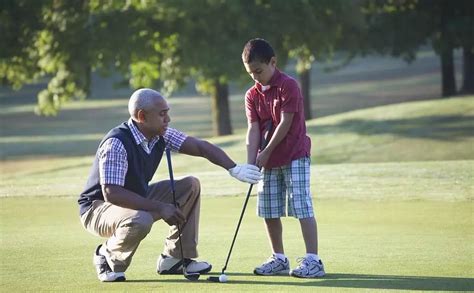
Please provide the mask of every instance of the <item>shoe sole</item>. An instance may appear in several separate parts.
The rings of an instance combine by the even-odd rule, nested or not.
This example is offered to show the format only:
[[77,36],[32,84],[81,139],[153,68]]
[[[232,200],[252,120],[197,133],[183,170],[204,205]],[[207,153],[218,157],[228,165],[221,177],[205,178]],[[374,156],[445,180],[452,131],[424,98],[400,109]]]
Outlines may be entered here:
[[[157,271],[158,274],[163,275],[179,275],[183,274],[182,268],[178,270],[171,270]],[[195,272],[187,271],[187,273],[194,273],[205,274],[211,271],[212,267],[212,265],[211,264],[208,268]]]
[[302,276],[292,273],[290,273],[290,277],[291,276],[298,278],[316,278],[323,277],[325,276],[325,272],[318,272],[318,273],[312,276]]
[[263,276],[272,276],[285,275],[289,275],[290,270],[278,271],[280,272],[272,273],[260,273],[255,270],[254,271],[253,273],[256,275]]
[[126,277],[124,276],[120,276],[113,280],[102,280],[98,279],[102,282],[122,282],[126,281]]

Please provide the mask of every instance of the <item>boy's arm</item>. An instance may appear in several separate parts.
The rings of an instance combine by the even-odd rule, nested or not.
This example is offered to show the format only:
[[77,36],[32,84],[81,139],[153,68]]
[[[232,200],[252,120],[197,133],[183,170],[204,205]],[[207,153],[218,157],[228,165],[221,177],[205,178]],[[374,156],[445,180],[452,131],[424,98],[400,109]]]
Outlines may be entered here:
[[287,134],[291,126],[294,115],[294,113],[290,113],[282,112],[281,115],[281,120],[277,127],[266,148],[257,156],[256,161],[257,166],[261,166],[265,165],[274,149],[283,139]]
[[259,146],[260,144],[260,130],[259,123],[257,122],[253,122],[248,125],[247,138],[246,136],[247,154],[247,163],[255,165],[257,155]]

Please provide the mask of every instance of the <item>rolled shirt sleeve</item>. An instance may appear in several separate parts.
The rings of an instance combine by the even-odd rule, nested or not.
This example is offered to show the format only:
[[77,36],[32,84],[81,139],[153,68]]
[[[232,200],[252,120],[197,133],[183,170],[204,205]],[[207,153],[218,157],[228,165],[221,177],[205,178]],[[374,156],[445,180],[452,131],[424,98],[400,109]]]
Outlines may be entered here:
[[125,182],[125,179],[128,167],[127,154],[125,149],[122,143],[119,139],[115,138],[108,138],[102,145],[99,150],[99,164],[100,184],[103,185],[107,184],[114,185],[124,186]]
[[164,136],[163,135],[165,142],[166,146],[170,148],[173,152],[179,152],[180,149],[183,143],[187,137],[187,135],[180,131],[173,128],[168,128]]

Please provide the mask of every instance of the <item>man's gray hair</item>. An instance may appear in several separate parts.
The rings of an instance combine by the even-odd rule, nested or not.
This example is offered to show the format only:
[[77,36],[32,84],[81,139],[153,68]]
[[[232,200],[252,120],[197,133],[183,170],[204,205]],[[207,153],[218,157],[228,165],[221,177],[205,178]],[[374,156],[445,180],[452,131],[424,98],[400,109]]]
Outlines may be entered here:
[[157,99],[164,99],[160,92],[147,88],[143,88],[135,91],[131,96],[128,105],[128,109],[129,113],[132,118],[137,118],[137,114],[139,110],[146,110],[152,108],[156,103]]

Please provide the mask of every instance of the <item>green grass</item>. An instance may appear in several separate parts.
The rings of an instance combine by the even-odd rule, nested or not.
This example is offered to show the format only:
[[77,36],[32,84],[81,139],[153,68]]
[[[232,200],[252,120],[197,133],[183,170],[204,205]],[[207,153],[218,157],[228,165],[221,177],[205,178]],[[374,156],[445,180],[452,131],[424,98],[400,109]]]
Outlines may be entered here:
[[[423,290],[438,291],[474,291],[474,227],[473,223],[474,175],[474,96],[384,105],[388,103],[437,97],[439,77],[432,67],[432,54],[421,56],[421,70],[408,75],[399,64],[386,60],[382,64],[364,61],[329,76],[313,75],[313,111],[318,118],[307,123],[312,142],[312,188],[320,235],[320,251],[329,276],[316,280],[303,280],[286,277],[261,278],[251,275],[252,268],[270,255],[262,221],[255,216],[255,196],[251,200],[227,272],[231,281],[226,284],[214,284],[203,281],[191,284],[180,276],[158,276],[155,272],[155,262],[167,231],[166,223],[158,222],[141,245],[127,274],[128,282],[120,284],[102,284],[97,281],[91,258],[95,246],[102,241],[86,232],[80,225],[76,200],[86,180],[98,142],[107,130],[127,118],[126,98],[94,99],[69,103],[57,118],[33,116],[32,92],[25,90],[26,98],[0,90],[0,116],[2,124],[0,142],[0,281],[1,291],[228,291],[238,292],[337,291]],[[190,174],[200,177],[203,195],[199,255],[214,264],[214,273],[218,273],[223,265],[248,186],[229,177],[224,170],[201,159],[174,155],[175,176]],[[173,126],[195,136],[210,137],[209,98],[182,96],[170,99]],[[231,96],[232,121],[236,131],[234,135],[209,139],[222,147],[237,161],[245,161],[243,100],[240,94]],[[297,221],[284,218],[285,249],[293,265],[304,250]],[[162,164],[153,180],[168,178],[166,166]]]
[[[226,285],[204,282],[190,283],[181,276],[158,276],[155,272],[156,259],[162,248],[163,239],[167,230],[164,222],[158,222],[141,245],[127,274],[129,282],[118,284],[102,284],[96,280],[91,258],[95,246],[101,241],[84,231],[79,222],[74,198],[46,198],[24,197],[0,199],[1,233],[1,287],[4,292],[27,291],[100,291],[107,290],[132,291],[227,291],[242,292],[303,291],[352,289],[441,290],[472,290],[474,286],[472,258],[474,241],[472,221],[473,201],[454,202],[438,201],[386,201],[316,200],[315,207],[319,223],[321,257],[326,261],[327,278],[315,280],[304,280],[287,277],[256,277],[251,274],[253,267],[269,255],[268,246],[262,223],[255,215],[255,198],[252,198],[227,270],[230,280]],[[204,198],[202,205],[200,243],[201,258],[213,262],[216,274],[222,268],[240,211],[243,197],[228,197],[224,198]],[[292,219],[284,219],[286,252],[294,265],[304,249],[297,222]]]

